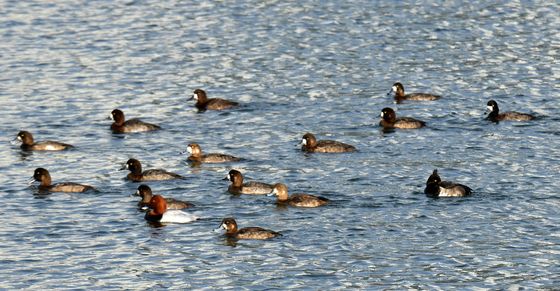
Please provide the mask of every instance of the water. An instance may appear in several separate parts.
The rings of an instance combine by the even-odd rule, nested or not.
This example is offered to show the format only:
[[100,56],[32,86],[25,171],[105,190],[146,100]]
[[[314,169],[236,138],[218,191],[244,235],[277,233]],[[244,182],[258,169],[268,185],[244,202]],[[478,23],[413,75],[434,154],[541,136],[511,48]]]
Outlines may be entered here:
[[[2,1],[0,13],[0,105],[2,109],[0,128],[3,211],[1,218],[0,287],[7,289],[157,289],[164,288],[187,289],[371,289],[556,288],[560,282],[559,148],[560,6],[553,1],[488,3],[443,2],[434,4],[367,1],[314,1],[298,4],[279,1],[200,2],[150,1],[66,1],[58,4],[39,1]],[[276,209],[273,197],[232,196],[226,193],[227,183],[221,180],[232,165],[189,167],[180,154],[189,142],[199,142],[205,151],[228,153],[248,159],[234,166],[252,180],[286,183],[291,192],[307,192],[333,199],[332,205],[317,209]],[[143,162],[144,168],[164,168],[187,176],[189,180],[148,183],[156,193],[192,201],[203,220],[192,224],[152,228],[135,207],[137,198],[130,196],[139,184],[127,182],[118,168],[132,156]],[[37,166],[49,169],[54,182],[72,181],[95,185],[100,193],[39,195],[25,184]],[[260,226],[282,232],[284,237],[269,241],[242,241],[231,247],[215,229],[225,216],[234,216],[241,226]],[[471,198],[430,200],[422,193],[425,181],[435,167],[445,179],[467,184],[476,191]],[[107,117],[113,108],[121,108],[129,118],[138,117],[165,127],[161,132],[120,136],[110,134]],[[357,146],[359,153],[338,155],[305,155],[295,146],[307,130],[321,139],[337,139]],[[8,143],[22,129],[31,131],[37,140],[53,139],[74,144],[78,149],[56,153],[24,153]],[[206,89],[210,97],[223,97],[243,102],[243,107],[234,111],[197,113],[186,99],[196,87]],[[397,115],[415,117],[429,122],[426,129],[383,133],[377,126],[380,110],[388,105],[397,109]],[[491,124],[483,120],[488,99],[496,99],[502,109],[534,113],[540,117],[536,122]],[[385,95],[396,80],[402,82],[408,92],[432,92],[445,96],[440,101],[395,104]]]

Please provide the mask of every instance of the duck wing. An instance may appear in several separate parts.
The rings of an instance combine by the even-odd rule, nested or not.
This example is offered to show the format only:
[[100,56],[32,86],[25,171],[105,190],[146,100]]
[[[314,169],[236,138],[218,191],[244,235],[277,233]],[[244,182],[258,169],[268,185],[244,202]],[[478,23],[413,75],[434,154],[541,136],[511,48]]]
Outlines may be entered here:
[[130,133],[137,132],[141,132],[157,130],[161,129],[161,127],[157,125],[141,121],[140,119],[134,118],[135,119],[130,119],[125,122],[123,126],[125,128],[125,132],[132,132]]
[[404,96],[406,100],[421,101],[432,101],[441,98],[441,96],[437,95],[430,94],[426,93],[412,93]]
[[356,149],[354,146],[344,143],[332,140],[321,140],[317,142],[317,147],[313,150],[316,152],[347,152],[356,151]]
[[289,199],[289,204],[294,206],[303,207],[317,207],[325,204],[329,201],[327,198],[306,194],[293,194]]
[[209,153],[211,154],[207,154],[202,157],[202,162],[211,163],[217,163],[228,162],[239,161],[242,159],[229,155],[225,154],[213,153]]
[[143,179],[152,180],[164,180],[179,179],[183,178],[182,176],[162,169],[151,169],[143,172],[142,175]]

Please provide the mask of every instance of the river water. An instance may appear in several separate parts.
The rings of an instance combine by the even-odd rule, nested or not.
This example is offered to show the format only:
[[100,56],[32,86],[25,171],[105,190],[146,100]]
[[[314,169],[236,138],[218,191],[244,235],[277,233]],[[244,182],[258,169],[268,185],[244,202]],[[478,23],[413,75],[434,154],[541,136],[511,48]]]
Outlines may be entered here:
[[[3,199],[0,234],[0,289],[222,289],[245,290],[322,289],[553,289],[560,285],[560,216],[559,212],[560,112],[560,5],[554,1],[450,1],[406,3],[399,1],[309,1],[302,3],[279,1],[74,1],[0,1],[0,148],[1,190]],[[130,157],[138,158],[146,168],[163,168],[187,176],[186,180],[148,183],[156,193],[193,202],[202,220],[189,224],[154,227],[146,223],[131,194],[139,184],[124,180],[125,172],[117,170]],[[272,196],[231,196],[223,178],[232,167],[241,170],[249,180],[286,183],[291,192],[305,192],[330,198],[331,205],[314,209],[276,208]],[[228,215],[236,218],[240,226],[260,226],[281,232],[284,236],[268,241],[241,241],[232,245],[214,230]],[[99,193],[57,193],[41,195],[26,183],[38,166],[49,169],[54,182],[73,181],[97,186]],[[436,167],[442,178],[466,184],[475,190],[471,197],[454,199],[431,199],[422,194],[425,181]],[[164,127],[157,133],[111,135],[107,118],[112,109],[121,108],[129,118],[137,117]],[[223,152],[246,158],[238,164],[190,167],[181,153],[189,142],[198,142],[206,152]],[[359,151],[351,154],[304,154],[296,146],[305,132],[314,132],[319,139],[334,139],[355,145]],[[21,129],[31,131],[37,140],[58,140],[76,145],[76,150],[25,153],[9,143]],[[411,116],[428,122],[426,129],[382,132],[377,125],[382,107],[394,107],[399,116]],[[209,96],[241,101],[242,107],[231,111],[197,113],[188,98],[196,88],[205,88]],[[502,109],[537,114],[537,121],[491,123],[484,120],[487,100],[496,99]],[[443,99],[432,102],[406,102],[397,105],[386,94],[396,80],[403,83],[406,90],[441,94]]]

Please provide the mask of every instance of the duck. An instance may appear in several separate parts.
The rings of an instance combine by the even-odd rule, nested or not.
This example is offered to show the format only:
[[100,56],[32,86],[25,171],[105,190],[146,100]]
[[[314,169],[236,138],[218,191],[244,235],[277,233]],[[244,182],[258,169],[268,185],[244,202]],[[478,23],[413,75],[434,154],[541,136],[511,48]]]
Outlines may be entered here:
[[236,162],[242,160],[234,156],[219,153],[215,153],[203,154],[200,145],[196,143],[190,143],[187,147],[187,152],[191,155],[188,157],[188,161],[194,163],[215,163]]
[[[149,205],[153,195],[151,188],[147,185],[143,184],[137,188],[135,195],[139,196],[143,199],[137,204],[139,208],[145,207]],[[194,207],[194,205],[188,202],[174,199],[172,198],[165,198],[167,206],[167,209],[172,210],[177,210]]]
[[354,146],[344,143],[336,141],[330,140],[321,140],[317,141],[314,135],[308,132],[303,135],[301,143],[302,145],[301,150],[305,152],[312,153],[336,153],[353,152],[357,150]]
[[148,222],[161,223],[189,223],[200,219],[196,216],[180,210],[174,210],[168,209],[166,200],[163,196],[159,195],[154,195],[147,206],[151,209],[145,214],[145,218]]
[[487,117],[487,119],[494,122],[503,121],[527,121],[535,119],[535,116],[530,114],[522,113],[511,111],[509,112],[499,113],[499,108],[497,103],[494,99],[487,102],[487,108],[490,112]]
[[219,98],[207,98],[207,95],[205,91],[201,89],[196,89],[191,97],[188,101],[195,99],[197,103],[195,105],[199,111],[214,110],[220,110],[229,109],[235,107],[239,105],[239,103]]
[[441,96],[427,93],[413,93],[407,94],[405,95],[404,87],[403,86],[400,82],[395,82],[397,83],[394,83],[390,91],[386,94],[389,95],[394,94],[394,98],[398,104],[405,100],[422,101],[431,101],[436,100],[441,98]]
[[322,206],[328,203],[329,199],[322,197],[306,194],[292,194],[290,197],[288,194],[288,189],[286,185],[282,183],[278,183],[274,185],[273,190],[268,196],[277,196],[277,203],[280,205],[288,205],[296,207],[312,208]]
[[90,190],[95,191],[95,188],[91,186],[76,183],[68,182],[53,184],[51,178],[49,171],[43,168],[36,168],[33,175],[28,184],[32,184],[36,182],[40,182],[39,189],[40,191],[55,192],[78,193],[85,192]]
[[398,128],[401,129],[415,129],[423,127],[427,124],[423,121],[408,117],[397,118],[395,111],[391,108],[385,107],[381,112],[381,119],[379,125],[386,129]]
[[462,197],[470,195],[473,191],[467,186],[448,181],[442,181],[438,173],[436,168],[428,178],[424,192],[428,197],[432,197],[436,198],[441,197]]
[[239,229],[236,222],[234,218],[224,218],[221,223],[220,227],[218,229],[224,228],[226,231],[225,235],[229,238],[234,239],[243,239],[262,240],[277,237],[283,235],[281,233],[259,227],[247,227]]
[[144,122],[136,118],[134,119],[130,119],[125,121],[125,116],[123,112],[119,109],[114,109],[111,113],[110,118],[114,121],[111,125],[112,132],[116,134],[129,133],[147,132],[151,131],[160,130],[161,128],[160,126],[153,124]]
[[49,141],[51,140],[44,141],[34,142],[34,139],[31,133],[27,131],[20,131],[12,142],[14,144],[21,143],[20,148],[25,151],[60,151],[70,149],[75,147],[72,145],[55,141]]
[[237,170],[232,169],[224,179],[231,181],[231,183],[228,188],[229,193],[238,195],[239,194],[264,195],[270,193],[273,189],[272,185],[266,183],[251,181],[243,184],[243,175]]
[[183,176],[161,169],[153,169],[142,171],[141,162],[131,157],[126,163],[121,169],[122,170],[127,169],[131,172],[127,175],[127,179],[135,182],[152,181],[156,181],[178,179],[183,179]]

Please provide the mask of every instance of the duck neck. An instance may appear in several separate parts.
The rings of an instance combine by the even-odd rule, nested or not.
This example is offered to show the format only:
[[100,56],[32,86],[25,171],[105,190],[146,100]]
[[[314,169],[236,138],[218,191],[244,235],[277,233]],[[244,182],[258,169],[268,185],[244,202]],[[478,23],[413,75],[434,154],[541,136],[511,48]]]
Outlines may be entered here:
[[489,113],[487,118],[492,121],[496,121],[498,120],[499,112],[497,109],[492,110],[490,113]]
[[287,191],[282,191],[278,192],[277,196],[277,200],[280,201],[287,201],[289,197]]
[[29,135],[25,135],[22,139],[22,145],[27,146],[33,145],[34,141],[34,140],[31,134],[27,134]]
[[232,181],[232,186],[236,188],[238,188],[242,187],[243,183],[243,177],[235,176]]
[[51,186],[52,181],[50,176],[51,175],[47,174],[43,176],[41,180],[40,186],[43,187],[47,187]]
[[147,191],[143,193],[142,200],[141,202],[145,203],[149,203],[151,199],[153,196],[151,192]]
[[437,196],[437,195],[439,191],[439,184],[436,182],[432,182],[427,184],[425,189],[425,193],[430,195],[433,196]]
[[233,225],[231,228],[227,229],[226,234],[229,235],[235,235],[238,231],[237,225]]
[[201,93],[202,94],[197,94],[197,100],[196,104],[199,106],[201,106],[207,103],[208,101],[207,97],[206,95]]

